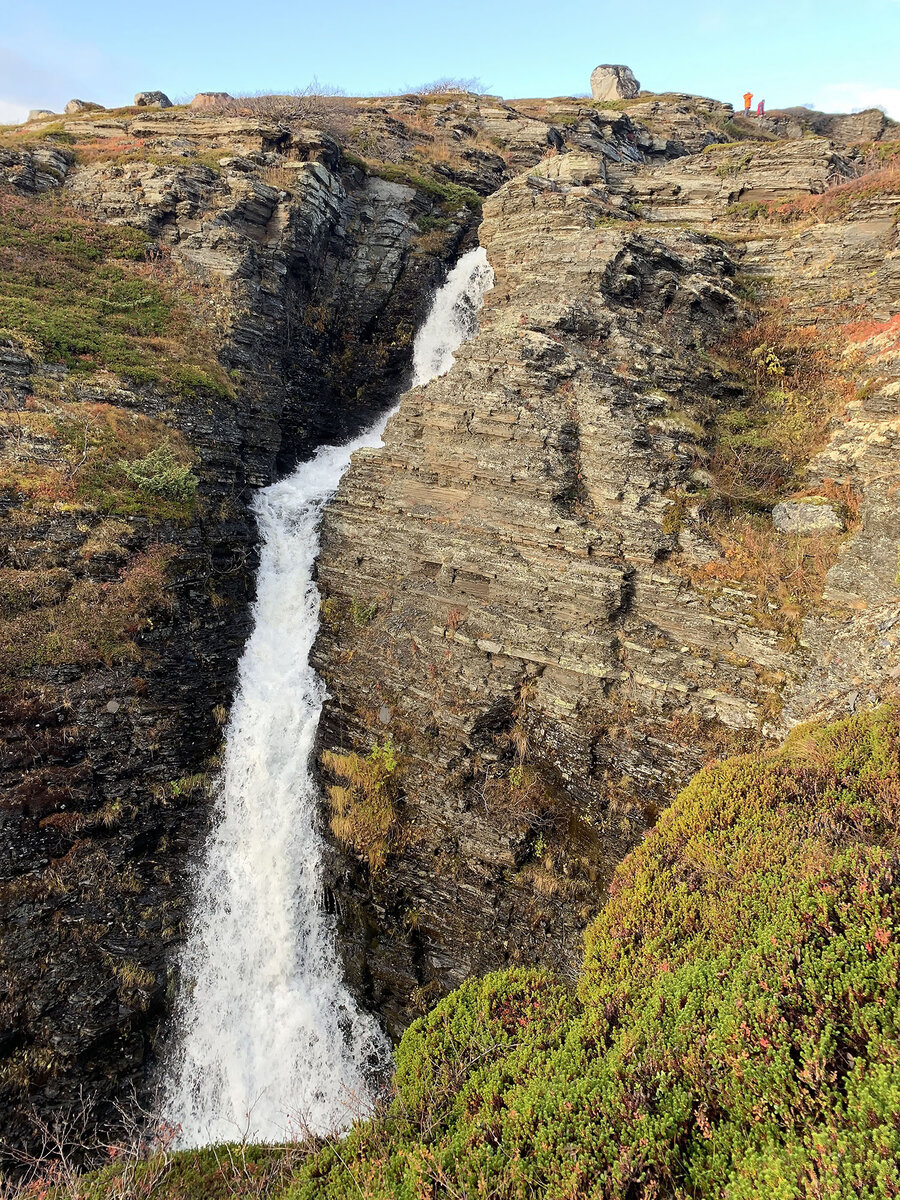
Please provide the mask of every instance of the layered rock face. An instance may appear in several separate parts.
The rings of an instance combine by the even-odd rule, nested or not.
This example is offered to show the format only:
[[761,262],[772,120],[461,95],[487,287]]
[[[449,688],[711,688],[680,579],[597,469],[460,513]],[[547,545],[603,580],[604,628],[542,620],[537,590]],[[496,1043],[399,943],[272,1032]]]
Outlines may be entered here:
[[[254,492],[314,445],[356,429],[394,394],[409,365],[412,334],[447,263],[456,257],[478,218],[472,207],[343,164],[327,135],[277,130],[294,155],[272,186],[262,152],[271,124],[193,118],[192,137],[216,146],[214,167],[176,156],[186,125],[155,115],[155,160],[79,163],[67,145],[3,150],[0,163],[14,192],[40,206],[58,202],[101,225],[131,226],[149,235],[149,266],[171,283],[217,350],[225,382],[190,381],[182,391],[112,373],[68,368],[27,339],[0,342],[0,391],[4,412],[2,459],[2,732],[0,894],[2,937],[0,1048],[1,1141],[13,1146],[34,1134],[35,1122],[83,1112],[89,1143],[117,1121],[112,1098],[127,1099],[129,1083],[145,1088],[155,1040],[174,993],[172,950],[182,937],[189,871],[209,822],[210,786],[253,597],[256,531],[248,506]],[[106,424],[114,431],[150,428],[156,438],[186,454],[199,484],[196,503],[173,515],[147,515],[139,496],[133,513],[108,512],[103,498],[79,499],[78,486],[103,448],[93,432]],[[16,482],[58,461],[62,500]],[[119,641],[106,646],[91,633],[113,614]],[[65,418],[79,431],[72,454],[57,445]],[[116,459],[131,456],[111,443],[111,483],[122,478]]]
[[[443,270],[469,243],[480,213],[472,184],[485,192],[564,141],[556,126],[499,102],[456,97],[428,106],[419,96],[353,106],[358,149],[383,148],[380,175],[309,121],[311,111],[221,111],[221,95],[201,111],[79,112],[0,145],[0,184],[40,205],[59,202],[99,226],[127,226],[147,235],[148,267],[174,287],[213,341],[229,386],[193,382],[182,392],[113,373],[69,368],[26,339],[9,338],[0,349],[0,391],[3,401],[3,647],[26,622],[36,643],[23,645],[22,668],[3,674],[2,865],[0,869],[3,1140],[12,1145],[33,1134],[36,1120],[54,1121],[84,1107],[88,1124],[101,1130],[117,1120],[111,1100],[146,1084],[155,1038],[173,997],[172,951],[182,937],[188,872],[209,820],[209,786],[252,601],[256,535],[247,505],[254,492],[320,442],[353,432],[395,395],[408,368],[413,336]],[[110,515],[98,501],[71,502],[20,490],[18,476],[46,469],[65,495],[74,494],[100,447],[86,440],[100,419],[115,428],[146,427],[187,457],[199,482],[197,506],[178,519]],[[613,160],[641,157],[628,118],[587,113],[578,128]],[[54,413],[84,423],[84,460],[59,445]],[[125,604],[121,642],[101,650],[89,628]],[[105,450],[118,480],[115,435]]]
[[[779,542],[801,571],[811,554],[829,555],[824,598],[803,618],[737,565],[754,536],[775,552],[763,518],[727,518],[741,536],[723,539],[716,512],[734,505],[714,472],[753,399],[733,349],[770,307],[789,325],[816,322],[824,329],[862,314],[884,318],[896,313],[896,191],[882,184],[869,196],[833,143],[809,140],[730,147],[661,164],[630,166],[571,151],[511,181],[487,202],[480,235],[496,274],[478,337],[461,351],[449,375],[405,396],[379,451],[359,453],[326,517],[320,571],[326,617],[316,655],[332,694],[323,729],[325,747],[344,754],[390,738],[402,751],[386,863],[368,868],[365,836],[335,822],[334,873],[350,975],[397,1029],[428,999],[498,962],[548,961],[564,970],[578,961],[580,929],[601,902],[612,868],[700,763],[728,748],[757,747],[812,714],[842,712],[890,693],[898,668],[896,547],[900,542],[900,506],[886,495],[897,487],[896,334],[878,332],[843,362],[866,397],[840,410],[804,478],[810,492],[841,488],[861,504],[861,528],[825,547]],[[829,194],[832,187],[839,215],[764,219],[780,205]],[[761,316],[744,301],[767,288]]]
[[[101,1129],[128,1081],[143,1085],[172,995],[171,954],[181,938],[187,874],[209,818],[209,785],[249,617],[255,550],[248,500],[316,444],[354,430],[395,396],[407,375],[413,336],[447,264],[474,242],[481,196],[490,195],[481,234],[497,276],[479,333],[447,377],[405,397],[382,452],[359,455],[326,521],[321,571],[324,625],[315,656],[332,692],[321,741],[336,756],[392,742],[389,820],[367,844],[363,823],[332,844],[331,879],[351,979],[395,1029],[466,975],[508,962],[546,960],[566,972],[578,959],[580,930],[602,901],[612,867],[707,756],[763,742],[812,711],[841,712],[884,694],[897,667],[896,340],[889,322],[899,305],[894,191],[847,185],[864,152],[818,136],[706,149],[734,133],[731,107],[691,96],[639,97],[613,109],[576,99],[506,101],[469,96],[238,103],[220,94],[193,109],[82,111],[0,143],[0,184],[37,205],[62,200],[98,227],[138,228],[148,239],[142,270],[174,287],[214,346],[220,379],[175,388],[61,361],[24,336],[0,344],[3,403],[3,619],[52,632],[73,595],[102,614],[123,595],[136,609],[108,654],[53,646],[36,668],[4,678],[2,926],[2,1139],[14,1142],[33,1128],[29,1105],[48,1119],[76,1108],[82,1090]],[[729,348],[754,322],[747,299],[766,287],[801,323],[852,324],[857,397],[842,409],[804,477],[814,499],[853,501],[849,534],[831,533],[824,604],[786,616],[761,587],[735,576],[714,516],[727,503],[715,474],[723,436],[751,405],[747,369]],[[49,462],[63,433],[30,420],[62,411],[107,413],[120,431],[149,420],[198,476],[197,505],[178,515],[108,514],[99,502],[60,501],[16,482]],[[782,220],[770,209],[821,195],[838,207]],[[81,441],[59,458],[77,494]]]

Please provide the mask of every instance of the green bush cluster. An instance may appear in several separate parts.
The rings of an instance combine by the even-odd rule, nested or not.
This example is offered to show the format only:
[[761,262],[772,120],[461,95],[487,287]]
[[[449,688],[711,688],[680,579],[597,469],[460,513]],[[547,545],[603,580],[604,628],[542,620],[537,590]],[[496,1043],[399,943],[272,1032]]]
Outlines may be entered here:
[[189,466],[179,462],[176,458],[168,441],[162,443],[141,458],[133,460],[119,460],[119,466],[126,477],[134,483],[138,489],[174,501],[188,501],[194,496],[199,482],[198,477],[192,474]]
[[897,854],[900,807],[900,707],[891,706],[817,730],[798,732],[777,754],[731,760],[700,774],[618,872],[610,902],[588,933],[583,974],[575,995],[541,971],[507,971],[465,985],[408,1030],[397,1052],[396,1097],[386,1117],[357,1128],[339,1147],[324,1150],[303,1167],[289,1194],[292,1199],[448,1196],[537,1197],[803,1197],[883,1197],[900,1194],[900,865]]
[[175,391],[189,395],[202,388],[229,394],[228,382],[208,348],[195,344],[198,332],[175,293],[138,266],[146,260],[149,238],[140,230],[88,221],[67,209],[57,197],[26,198],[0,190],[0,334],[21,335],[34,342],[48,361],[61,363],[77,373],[108,369],[139,383],[164,383]]
[[[582,976],[576,989],[543,970],[505,970],[465,984],[410,1027],[397,1049],[394,1097],[388,1106],[346,1136],[299,1155],[288,1172],[257,1191],[238,1183],[234,1193],[292,1200],[435,1200],[439,1197],[489,1197],[493,1200],[652,1200],[795,1200],[881,1200],[900,1194],[900,703],[830,724],[796,731],[778,752],[730,759],[699,774],[617,872],[608,904],[587,934]],[[166,1200],[219,1194],[182,1186],[202,1156],[190,1151],[171,1164],[171,1177],[151,1193]],[[108,1170],[102,1188],[83,1192],[96,1200],[119,1194]]]

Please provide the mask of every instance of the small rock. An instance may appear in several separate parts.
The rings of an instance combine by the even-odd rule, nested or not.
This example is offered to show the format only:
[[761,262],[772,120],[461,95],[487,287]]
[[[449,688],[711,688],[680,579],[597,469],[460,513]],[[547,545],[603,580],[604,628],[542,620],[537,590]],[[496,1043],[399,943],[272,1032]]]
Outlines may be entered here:
[[233,99],[228,92],[203,92],[195,95],[188,106],[193,109],[209,109],[218,108]]
[[219,159],[218,164],[222,169],[243,173],[248,173],[253,172],[255,166],[253,162],[245,158],[228,156]]
[[387,705],[382,705],[379,710],[378,718],[381,724],[386,726],[390,723],[392,716],[391,708]]
[[827,500],[817,497],[804,499],[783,501],[775,506],[772,513],[774,527],[778,532],[801,534],[814,534],[841,531],[845,528],[843,520]]
[[116,700],[111,700],[105,705],[105,710],[107,713],[114,714],[118,712],[121,706],[120,702]]
[[611,101],[622,99],[632,99],[640,93],[640,84],[629,67],[624,65],[604,64],[596,67],[590,77],[591,92],[594,100]]
[[65,106],[65,113],[70,115],[90,111],[105,111],[105,106],[92,102],[85,101],[78,99],[72,99]]
[[33,109],[29,111],[27,120],[29,123],[35,121],[42,120],[55,115],[51,110],[41,109]]
[[139,107],[147,107],[163,109],[173,107],[172,103],[166,94],[161,91],[146,91],[137,93],[134,97],[134,106]]

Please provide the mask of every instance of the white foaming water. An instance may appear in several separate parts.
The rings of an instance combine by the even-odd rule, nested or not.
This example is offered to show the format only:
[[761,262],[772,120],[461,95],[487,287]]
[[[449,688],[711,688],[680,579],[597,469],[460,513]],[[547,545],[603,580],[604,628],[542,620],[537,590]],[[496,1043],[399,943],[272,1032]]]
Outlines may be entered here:
[[[218,819],[197,879],[194,922],[181,961],[183,988],[178,1010],[179,1041],[166,1085],[166,1118],[181,1128],[179,1144],[190,1147],[243,1136],[259,1141],[279,1140],[307,1130],[321,1134],[343,1128],[372,1104],[368,1080],[390,1065],[390,1046],[374,1019],[359,1010],[344,984],[331,920],[324,911],[317,787],[311,771],[311,756],[326,688],[308,662],[318,626],[319,595],[313,578],[321,516],[357,448],[380,445],[387,415],[346,446],[325,446],[289,477],[259,493],[255,507],[262,542],[253,631],[240,662],[238,693],[230,717],[217,804]],[[450,369],[455,349],[477,329],[477,312],[494,276],[481,248],[462,257],[437,295],[414,346],[414,386]]]

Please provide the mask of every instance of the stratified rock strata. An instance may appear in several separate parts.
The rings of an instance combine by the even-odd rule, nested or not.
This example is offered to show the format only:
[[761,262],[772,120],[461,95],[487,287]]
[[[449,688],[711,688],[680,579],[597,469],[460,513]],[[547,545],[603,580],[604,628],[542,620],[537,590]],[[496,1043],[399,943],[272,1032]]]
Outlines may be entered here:
[[[852,404],[806,472],[809,486],[862,498],[862,530],[847,539],[825,583],[825,606],[800,619],[733,568],[712,514],[730,503],[715,475],[719,438],[750,401],[747,376],[724,350],[754,320],[742,296],[754,276],[792,305],[794,320],[829,327],[858,312],[896,313],[895,190],[880,188],[854,205],[854,169],[829,141],[813,140],[725,147],[652,165],[631,165],[573,151],[512,180],[486,202],[480,235],[496,274],[478,337],[461,351],[451,374],[407,395],[388,427],[383,451],[360,453],[326,516],[320,572],[327,614],[316,656],[332,694],[322,733],[327,748],[363,748],[389,735],[407,756],[391,857],[371,873],[336,845],[334,867],[350,973],[398,1029],[426,999],[497,963],[543,961],[565,970],[577,961],[581,929],[600,901],[612,868],[699,764],[729,747],[759,746],[812,713],[839,713],[889,693],[900,662],[895,546],[900,544],[900,508],[886,493],[897,486],[895,385],[878,378],[866,418]],[[849,197],[839,223],[760,216],[801,200],[812,214],[835,186]],[[897,346],[876,367],[896,379]],[[363,604],[376,614],[363,629],[351,619]],[[839,541],[813,552],[837,555]]]

